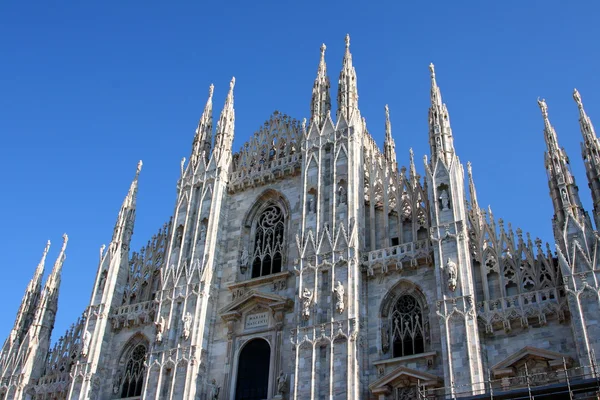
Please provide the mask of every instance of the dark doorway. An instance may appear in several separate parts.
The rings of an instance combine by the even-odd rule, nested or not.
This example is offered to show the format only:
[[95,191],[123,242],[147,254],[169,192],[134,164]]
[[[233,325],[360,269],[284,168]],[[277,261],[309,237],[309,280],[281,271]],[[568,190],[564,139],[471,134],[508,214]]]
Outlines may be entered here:
[[254,339],[245,345],[239,356],[237,380],[235,400],[262,400],[268,398],[268,387],[270,359],[270,346],[264,339]]

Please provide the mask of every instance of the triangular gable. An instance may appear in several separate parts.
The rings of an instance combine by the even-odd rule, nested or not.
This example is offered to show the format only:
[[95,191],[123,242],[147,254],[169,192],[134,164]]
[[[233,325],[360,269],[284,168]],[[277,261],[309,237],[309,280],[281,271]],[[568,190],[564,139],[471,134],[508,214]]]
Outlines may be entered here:
[[390,389],[403,383],[407,380],[414,384],[418,384],[422,386],[439,386],[443,381],[437,376],[428,373],[415,370],[402,366],[401,366],[369,385],[369,388],[373,394],[385,394],[390,392]]
[[551,368],[562,368],[565,362],[569,367],[573,362],[572,358],[567,355],[552,351],[528,346],[526,346],[492,367],[491,370],[495,377],[509,376],[514,374],[514,366],[520,361],[529,357],[546,360]]
[[286,308],[290,305],[291,301],[290,299],[271,293],[265,293],[253,290],[251,290],[248,294],[240,298],[221,309],[219,312],[222,318],[233,315],[241,315],[243,311],[257,304],[259,304],[272,309],[273,310],[280,308]]

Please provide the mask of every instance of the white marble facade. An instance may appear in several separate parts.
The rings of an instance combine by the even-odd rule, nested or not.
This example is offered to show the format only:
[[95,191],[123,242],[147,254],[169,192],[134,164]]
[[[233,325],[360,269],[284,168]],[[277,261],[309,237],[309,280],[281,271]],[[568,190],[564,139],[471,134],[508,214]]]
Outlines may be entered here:
[[[535,375],[539,385],[556,382],[560,368],[591,368],[600,344],[598,286],[599,237],[583,207],[567,159],[548,118],[547,104],[540,100],[547,151],[546,160],[554,212],[556,251],[478,206],[471,164],[466,172],[455,151],[449,118],[432,65],[429,122],[430,154],[424,159],[425,177],[417,175],[412,149],[409,168],[397,166],[389,109],[385,107],[385,142],[381,152],[359,111],[356,77],[347,36],[334,121],[323,45],[311,101],[311,118],[301,122],[276,111],[237,153],[232,152],[235,116],[232,79],[226,101],[213,133],[213,86],[196,132],[190,159],[182,162],[174,215],[140,251],[130,252],[140,165],[119,214],[110,245],[102,249],[92,298],[78,321],[49,349],[65,247],[45,285],[41,283],[46,251],[26,292],[15,323],[0,353],[0,399],[233,399],[410,399],[424,393],[434,396],[466,396],[487,391],[490,379],[505,389],[518,387],[523,371]],[[593,219],[600,222],[600,143],[575,91],[584,141],[583,154],[594,202]]]

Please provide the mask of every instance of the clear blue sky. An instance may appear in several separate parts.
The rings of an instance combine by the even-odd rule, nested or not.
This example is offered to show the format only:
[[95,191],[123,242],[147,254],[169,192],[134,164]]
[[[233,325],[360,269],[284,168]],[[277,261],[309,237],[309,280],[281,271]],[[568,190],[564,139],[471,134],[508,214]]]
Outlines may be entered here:
[[0,3],[0,168],[2,180],[0,249],[2,274],[0,297],[0,343],[8,335],[24,291],[48,239],[53,240],[48,268],[59,252],[62,232],[70,234],[54,341],[86,307],[97,266],[99,245],[110,242],[114,222],[139,159],[143,159],[133,249],[138,249],[173,213],[180,159],[189,155],[194,130],[203,108],[210,83],[215,83],[215,114],[220,112],[231,76],[236,75],[235,99],[236,121],[234,151],[277,109],[298,118],[309,117],[309,103],[322,41],[327,44],[327,64],[335,95],[346,33],[351,34],[351,48],[358,77],[359,107],[379,145],[383,144],[384,104],[389,104],[400,165],[408,163],[408,148],[414,147],[418,169],[422,172],[422,155],[427,154],[427,110],[429,99],[429,62],[434,62],[445,102],[449,108],[457,151],[463,162],[472,161],[481,205],[491,204],[496,215],[549,242],[552,238],[551,223],[552,212],[543,162],[543,123],[535,99],[545,97],[560,141],[569,154],[585,206],[592,209],[579,149],[580,138],[577,108],[571,97],[574,86],[580,90],[588,113],[600,128],[600,80],[598,76],[600,25],[599,1],[418,1],[360,2],[356,1],[252,2],[163,2],[135,1],[5,2]]

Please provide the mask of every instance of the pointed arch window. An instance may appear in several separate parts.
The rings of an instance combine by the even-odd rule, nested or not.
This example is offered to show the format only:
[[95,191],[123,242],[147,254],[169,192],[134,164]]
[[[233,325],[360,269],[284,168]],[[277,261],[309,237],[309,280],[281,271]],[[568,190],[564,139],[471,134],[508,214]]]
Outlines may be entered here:
[[252,278],[259,277],[281,272],[283,259],[285,217],[283,211],[278,205],[272,204],[265,208],[256,220],[254,230],[254,246],[252,266]]
[[141,396],[143,384],[143,380],[145,373],[145,369],[144,362],[147,351],[147,347],[143,344],[138,344],[133,349],[129,355],[125,365],[125,370],[121,380],[121,398],[137,397]]
[[393,351],[393,357],[400,357],[423,353],[425,346],[425,333],[422,307],[415,297],[408,294],[404,294],[399,297],[394,306],[391,316],[391,339]]

